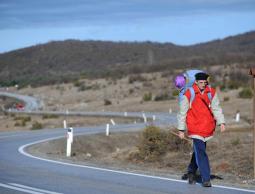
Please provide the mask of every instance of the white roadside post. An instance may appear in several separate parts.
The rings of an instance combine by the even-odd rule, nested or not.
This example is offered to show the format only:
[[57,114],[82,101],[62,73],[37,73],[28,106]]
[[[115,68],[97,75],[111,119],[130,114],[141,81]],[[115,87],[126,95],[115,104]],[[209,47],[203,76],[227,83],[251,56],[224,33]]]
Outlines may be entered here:
[[170,115],[172,113],[172,109],[170,107],[169,111]]
[[68,128],[67,133],[67,143],[66,156],[69,157],[71,156],[71,148],[73,141],[73,128],[69,127],[71,128]]
[[240,121],[240,111],[237,111],[236,114],[235,121],[238,122]]
[[110,120],[112,124],[113,125],[115,126],[116,124],[113,119]]
[[127,117],[127,112],[124,112],[124,116]]
[[63,126],[65,130],[67,128],[67,124],[65,119],[63,122]]
[[143,112],[144,123],[147,123],[147,118],[145,114]]
[[156,119],[156,116],[154,114],[153,116],[153,121],[157,120]]
[[106,136],[109,136],[109,124],[106,124]]

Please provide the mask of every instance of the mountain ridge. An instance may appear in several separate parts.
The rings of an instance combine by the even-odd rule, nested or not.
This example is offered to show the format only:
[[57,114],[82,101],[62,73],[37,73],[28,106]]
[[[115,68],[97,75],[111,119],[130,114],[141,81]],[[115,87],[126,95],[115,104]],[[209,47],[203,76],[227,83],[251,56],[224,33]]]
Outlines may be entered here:
[[120,77],[124,75],[129,74],[170,70],[176,68],[186,68],[205,67],[213,65],[222,65],[236,63],[247,64],[251,64],[255,62],[255,31],[251,31],[246,33],[204,43],[187,46],[181,46],[170,43],[144,42],[132,42],[92,41],[67,40],[63,41],[54,41],[44,44],[37,45],[0,54],[0,85],[22,84],[26,85],[31,83],[36,85],[66,82],[82,77],[96,78],[99,77]]

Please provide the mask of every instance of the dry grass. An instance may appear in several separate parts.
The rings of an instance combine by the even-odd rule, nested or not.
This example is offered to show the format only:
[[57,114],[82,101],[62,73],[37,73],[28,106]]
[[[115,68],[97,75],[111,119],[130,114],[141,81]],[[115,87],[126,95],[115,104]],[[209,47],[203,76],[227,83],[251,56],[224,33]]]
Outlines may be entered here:
[[[108,80],[104,79],[92,80],[82,80],[88,86],[96,86],[81,92],[74,84],[66,84],[47,86],[36,88],[26,88],[17,91],[12,88],[10,90],[21,94],[32,95],[44,101],[45,106],[43,110],[96,111],[120,111],[118,112],[131,111],[168,112],[170,107],[174,113],[178,108],[177,99],[162,101],[143,101],[143,95],[149,92],[152,93],[152,100],[156,95],[167,93],[171,94],[174,88],[172,84],[172,78],[162,76],[160,72],[151,74],[143,74],[144,79],[130,83],[129,76],[119,80]],[[221,136],[217,133],[215,138],[208,145],[208,152],[212,168],[212,172],[223,177],[225,182],[239,184],[243,186],[249,181],[255,184],[251,180],[253,170],[252,163],[252,134],[250,130],[243,130],[249,126],[252,118],[252,99],[241,99],[237,97],[239,90],[231,90],[226,92],[219,92],[221,102],[227,121],[227,130],[231,131],[226,133]],[[139,138],[139,134],[135,133],[128,134],[122,133],[105,138],[103,135],[95,135],[87,137],[75,137],[74,149],[75,157],[70,158],[75,162],[90,163],[101,165],[109,165],[115,168],[133,169],[146,172],[149,168],[152,173],[163,174],[167,176],[175,174],[180,175],[184,172],[190,157],[189,152],[167,152],[162,159],[163,160],[153,163],[149,163],[137,160],[131,160],[129,156],[137,151],[136,143]],[[30,129],[33,121],[41,122],[45,128],[58,128],[63,127],[63,117],[43,119],[42,116],[31,116],[31,121],[26,122],[26,126],[15,126],[15,120],[13,116],[9,115],[5,115],[1,113],[0,118],[1,124],[0,131]],[[54,149],[47,152],[47,143],[40,148],[38,147],[33,151],[38,154],[42,154],[46,157],[63,157],[65,160],[65,141],[55,141],[48,144],[53,145]],[[67,122],[73,126],[82,126],[95,125],[109,123],[109,118],[68,117]],[[237,110],[239,110],[241,115],[241,122],[237,123],[233,122]],[[105,106],[105,99],[110,100],[113,104]],[[115,120],[116,123],[133,121],[120,120]],[[224,101],[224,98],[229,100]]]
[[[142,140],[141,136],[142,132],[132,132],[128,133],[114,133],[107,137],[103,134],[99,134],[87,136],[83,136],[75,137],[73,147],[72,157],[68,159],[65,156],[65,140],[57,140],[40,144],[29,149],[30,152],[48,157],[53,157],[58,159],[67,160],[84,164],[95,164],[101,166],[120,169],[141,171],[149,173],[167,176],[176,175],[182,176],[180,175],[185,172],[190,158],[191,147],[187,147],[184,149],[170,149],[157,161],[151,161],[138,159],[133,154],[138,152],[140,144]],[[216,133],[215,138],[208,142],[207,147],[207,152],[209,157],[213,175],[223,178],[223,180],[213,180],[213,183],[237,184],[244,187],[251,186],[255,186],[255,182],[251,180],[253,175],[252,144],[252,134],[250,130],[233,131],[220,134]],[[239,137],[239,143],[232,143]]]
[[[91,126],[100,125],[108,123],[111,123],[110,119],[114,119],[114,122],[118,124],[119,123],[133,123],[135,119],[128,118],[112,117],[108,117],[76,116],[56,116],[52,117],[52,116],[47,117],[46,115],[38,115],[16,114],[7,114],[7,115],[2,113],[0,116],[1,123],[0,127],[0,131],[21,130],[29,130],[33,129],[33,125],[34,123],[38,123],[42,125],[42,128],[48,129],[63,128],[63,121],[66,120],[68,126],[71,127],[78,127]],[[30,120],[26,122],[22,122],[27,118],[30,118]]]
[[[170,107],[174,113],[178,110],[178,106],[177,99],[162,101],[144,101],[143,98],[144,94],[151,93],[153,99],[160,94],[167,94],[171,95],[174,88],[172,81],[172,77],[165,77],[161,75],[164,73],[154,73],[150,74],[142,74],[143,79],[136,81],[130,83],[129,76],[118,80],[110,80],[105,79],[89,80],[85,79],[80,81],[85,83],[86,86],[92,86],[84,91],[79,91],[79,88],[74,86],[72,83],[68,84],[55,85],[36,88],[25,88],[17,91],[14,87],[8,90],[27,95],[31,95],[40,99],[43,100],[45,106],[43,110],[82,111],[116,111],[120,112],[131,111],[140,112],[144,111],[153,112],[168,112]],[[250,122],[252,117],[252,99],[241,99],[237,97],[240,90],[232,90],[225,92],[221,92],[218,90],[224,112],[227,119],[227,125],[231,123],[232,127],[248,126],[246,121]],[[13,125],[9,119],[0,115],[0,121],[3,121],[2,128],[9,128],[5,130],[13,129]],[[241,123],[233,123],[234,117],[238,109],[241,115]],[[105,99],[112,101],[110,105],[105,105]],[[59,122],[57,119],[55,126],[59,126]],[[228,98],[228,101],[224,101],[224,99]]]

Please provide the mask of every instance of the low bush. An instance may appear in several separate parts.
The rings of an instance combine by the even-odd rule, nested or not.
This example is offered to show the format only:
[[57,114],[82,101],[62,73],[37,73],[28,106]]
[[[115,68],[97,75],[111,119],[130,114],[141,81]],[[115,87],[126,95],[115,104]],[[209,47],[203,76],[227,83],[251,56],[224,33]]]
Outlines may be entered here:
[[181,151],[185,152],[189,151],[191,147],[189,143],[186,141],[181,141],[180,138],[167,131],[154,126],[147,126],[143,131],[139,140],[138,147],[137,145],[138,151],[129,155],[129,159],[134,160],[150,162],[156,162],[161,160],[164,155],[168,152],[172,152]]
[[133,75],[129,76],[129,81],[128,79],[129,84],[131,84],[135,82],[142,82],[146,81],[146,78],[141,75],[137,74],[139,75]]
[[129,94],[133,94],[134,93],[134,89],[130,88],[132,89],[129,89]]
[[85,82],[78,81],[80,80],[75,80],[73,83],[74,86],[76,87],[80,87],[85,84],[83,83]]
[[26,122],[27,122],[31,121],[31,117],[29,116],[17,116],[19,117],[15,117],[14,120],[20,120]]
[[40,123],[36,121],[32,124],[31,130],[36,130],[44,128],[42,127],[44,126]]
[[243,88],[239,93],[239,97],[242,98],[252,98],[253,94],[252,90],[249,88]]
[[145,93],[143,97],[143,101],[151,101],[152,99],[152,95],[150,91],[149,93]]
[[232,146],[236,146],[240,144],[240,139],[238,138],[234,139],[231,141]]
[[31,117],[29,116],[17,116],[19,117],[14,117],[14,120],[18,122],[14,122],[16,123],[13,125],[18,126],[26,126],[26,122],[30,122],[31,121]]
[[225,102],[230,100],[230,98],[228,97],[224,97],[223,101]]
[[14,126],[18,126],[16,127],[21,126],[21,123],[19,122],[15,122]]
[[42,116],[42,119],[52,119],[57,118],[60,116],[53,114],[46,114]]
[[160,101],[169,100],[173,98],[170,96],[169,95],[167,92],[165,93],[159,94],[155,96],[154,101]]
[[172,92],[172,96],[175,97],[177,97],[178,96],[180,92],[177,90],[173,90]]
[[104,104],[105,106],[113,104],[112,103],[110,100],[106,99],[104,99]]
[[142,134],[140,145],[138,146],[140,158],[142,159],[150,162],[157,161],[161,155],[163,155],[166,151],[166,136],[164,132],[159,128],[154,126],[150,126],[145,128]]

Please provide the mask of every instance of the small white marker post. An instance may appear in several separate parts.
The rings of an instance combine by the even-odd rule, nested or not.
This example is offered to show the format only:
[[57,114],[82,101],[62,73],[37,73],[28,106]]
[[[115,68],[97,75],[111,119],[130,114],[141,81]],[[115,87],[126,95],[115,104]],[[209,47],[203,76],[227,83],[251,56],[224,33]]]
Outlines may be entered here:
[[106,124],[106,136],[109,136],[109,124]]
[[156,116],[154,114],[153,116],[153,121],[157,120],[156,119]]
[[238,110],[236,113],[235,121],[238,122],[240,121],[240,112]]
[[124,112],[124,116],[127,117],[127,112]]
[[144,123],[147,123],[147,118],[143,112]]
[[63,126],[65,130],[67,128],[67,124],[65,119],[63,122]]
[[169,111],[170,115],[172,113],[172,109],[170,107]]
[[113,119],[110,120],[112,124],[113,125],[115,126],[116,124]]
[[67,143],[66,156],[69,157],[71,156],[71,148],[73,141],[73,128],[69,127],[71,128],[68,128],[67,133]]

